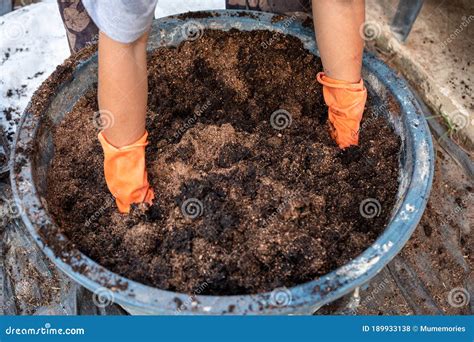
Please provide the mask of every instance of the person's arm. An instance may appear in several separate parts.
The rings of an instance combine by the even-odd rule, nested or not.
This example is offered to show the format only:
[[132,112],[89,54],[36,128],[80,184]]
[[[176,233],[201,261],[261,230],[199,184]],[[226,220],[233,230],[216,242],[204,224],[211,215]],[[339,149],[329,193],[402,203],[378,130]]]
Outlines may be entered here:
[[[135,1],[109,1],[84,0],[71,0],[69,4],[59,3],[63,19],[74,28],[74,35],[69,31],[68,37],[73,37],[74,46],[86,44],[84,32],[79,26],[88,23],[87,27],[94,31],[99,30],[98,57],[98,96],[100,120],[94,122],[102,130],[97,134],[104,153],[104,173],[107,187],[115,198],[120,212],[129,212],[132,204],[147,203],[151,205],[154,198],[153,190],[149,183],[145,165],[145,150],[148,134],[145,129],[148,91],[146,50],[148,35],[154,15],[157,0]],[[70,24],[72,19],[76,19],[75,23]]]
[[313,0],[313,15],[317,41],[325,73],[328,77],[353,83],[359,82],[361,78],[361,70],[364,41],[359,33],[365,19],[365,0]]
[[146,116],[148,87],[147,78],[146,48],[148,33],[146,33],[136,41],[126,44],[114,41],[101,31],[99,37],[99,47],[98,56],[99,62],[98,79],[98,94],[99,108],[103,117],[102,122],[111,124],[104,127],[104,135],[111,144],[116,147],[121,147],[129,145],[137,141],[145,132],[145,120]]
[[130,43],[121,43],[111,39],[101,31],[99,38],[99,74],[98,91],[99,109],[101,120],[105,125],[99,135],[99,140],[104,151],[104,173],[108,188],[114,196],[120,212],[129,212],[131,204],[144,202],[151,204],[154,197],[153,191],[148,182],[145,164],[145,150],[148,135],[145,129],[148,89],[147,77],[146,48],[148,33],[143,34],[140,38]]
[[344,148],[358,144],[360,122],[362,118],[367,95],[361,76],[361,70],[364,41],[360,34],[360,28],[364,25],[365,15],[365,0],[313,0],[312,2],[317,43],[322,61],[324,72],[318,74],[318,80],[323,86],[324,99],[329,108],[328,116],[331,127],[331,134],[340,148]]

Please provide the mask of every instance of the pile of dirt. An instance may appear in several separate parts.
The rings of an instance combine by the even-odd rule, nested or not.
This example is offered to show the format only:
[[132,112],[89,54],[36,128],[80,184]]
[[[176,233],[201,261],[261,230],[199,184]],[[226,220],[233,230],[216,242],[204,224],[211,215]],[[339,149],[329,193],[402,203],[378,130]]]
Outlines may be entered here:
[[[384,228],[396,198],[397,188],[399,139],[379,115],[370,95],[361,133],[360,146],[341,151],[328,135],[327,112],[315,74],[322,69],[320,60],[307,51],[298,39],[268,31],[246,32],[205,30],[199,40],[183,42],[178,48],[160,48],[149,54],[149,111],[147,121],[150,143],[147,149],[147,168],[157,199],[150,209],[134,207],[130,216],[119,214],[104,182],[102,155],[93,118],[97,105],[95,88],[82,98],[54,132],[55,156],[49,172],[47,201],[49,210],[65,234],[84,253],[112,271],[142,283],[173,291],[192,292],[198,288],[205,294],[217,295],[254,293],[306,282],[337,268],[359,254],[372,243]],[[375,206],[375,212],[361,210],[360,205],[368,202]]]

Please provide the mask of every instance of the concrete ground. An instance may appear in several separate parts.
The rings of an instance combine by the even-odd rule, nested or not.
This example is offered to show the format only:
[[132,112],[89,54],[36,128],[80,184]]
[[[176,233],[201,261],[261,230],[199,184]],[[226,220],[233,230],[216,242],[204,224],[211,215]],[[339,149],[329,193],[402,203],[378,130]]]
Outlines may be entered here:
[[392,33],[389,26],[396,11],[398,0],[366,0],[367,8],[367,24],[366,28],[371,30],[367,45],[369,49],[374,50],[385,57],[418,91],[421,97],[438,118],[444,118],[450,128],[449,133],[452,138],[472,153],[474,145],[474,97],[473,93],[474,85],[474,2],[470,0],[426,0],[406,42],[401,44]]

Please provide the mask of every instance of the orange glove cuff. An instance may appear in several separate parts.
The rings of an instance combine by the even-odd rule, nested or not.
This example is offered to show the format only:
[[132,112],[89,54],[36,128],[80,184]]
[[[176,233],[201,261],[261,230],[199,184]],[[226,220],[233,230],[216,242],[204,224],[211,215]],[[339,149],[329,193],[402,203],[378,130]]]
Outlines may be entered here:
[[147,174],[145,166],[145,148],[148,143],[147,140],[148,135],[147,131],[138,141],[130,145],[119,148],[115,147],[108,142],[102,132],[100,132],[98,138],[102,146],[104,153],[104,172],[107,185],[110,191],[116,199],[116,203],[121,213],[129,213],[131,203],[140,203],[145,202],[151,204],[154,197],[154,193],[147,180]]
[[317,81],[323,85],[323,95],[326,103],[329,108],[328,112],[328,116],[331,127],[331,135],[340,148],[346,148],[352,145],[358,145],[360,123],[364,110],[367,97],[367,92],[362,79],[356,83],[350,83],[345,81],[333,79],[321,72],[317,74]]

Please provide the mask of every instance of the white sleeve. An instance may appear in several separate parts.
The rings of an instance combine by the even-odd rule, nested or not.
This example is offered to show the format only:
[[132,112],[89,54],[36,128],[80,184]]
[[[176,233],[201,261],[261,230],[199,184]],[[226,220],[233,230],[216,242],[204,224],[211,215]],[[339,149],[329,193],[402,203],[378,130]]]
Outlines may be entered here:
[[84,6],[97,27],[109,37],[114,40],[123,43],[129,43],[135,41],[146,32],[149,28],[153,19],[155,8],[158,0],[82,0]]

